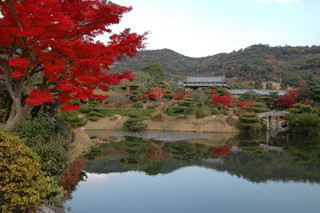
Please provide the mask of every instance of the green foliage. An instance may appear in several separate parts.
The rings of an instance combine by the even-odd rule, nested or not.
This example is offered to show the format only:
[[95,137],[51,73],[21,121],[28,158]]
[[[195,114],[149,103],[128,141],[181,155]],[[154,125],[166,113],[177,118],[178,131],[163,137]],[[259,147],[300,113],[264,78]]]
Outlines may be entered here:
[[181,115],[195,115],[197,111],[198,108],[196,103],[191,99],[189,98],[188,98],[181,100],[176,100],[172,102],[175,104],[175,105],[169,108],[168,111],[168,115],[172,116]]
[[31,149],[25,146],[24,144],[19,138],[0,131],[0,208],[1,212],[28,212],[35,209],[37,207],[43,205],[47,190],[47,183],[45,179],[44,174],[41,170],[38,161],[38,159]]
[[162,122],[165,121],[165,117],[164,113],[161,112],[161,111],[157,111],[151,115],[150,119],[154,121],[158,121]]
[[228,110],[224,109],[223,109],[221,113],[225,116],[228,116],[229,112],[228,114]]
[[82,105],[80,108],[80,112],[83,113],[88,113],[92,110],[90,105]]
[[47,175],[51,176],[55,176],[62,173],[65,169],[69,160],[69,153],[67,149],[66,140],[67,134],[61,130],[66,131],[67,129],[63,122],[57,122],[60,120],[50,116],[46,113],[40,111],[36,117],[32,117],[30,113],[17,122],[12,131],[25,141],[25,144],[33,150],[40,158],[41,168]]
[[63,208],[63,203],[65,202],[66,198],[63,193],[64,191],[63,187],[59,186],[58,187],[58,182],[55,177],[51,177],[47,176],[45,179],[47,184],[46,191],[46,193],[45,198],[47,203],[48,201],[48,204],[59,207],[59,208]]
[[219,115],[220,113],[220,111],[216,108],[211,108],[211,114],[214,115]]
[[163,82],[165,78],[165,73],[162,67],[159,63],[149,63],[147,66],[143,67],[141,71],[149,74],[154,79],[155,83]]
[[320,119],[318,116],[318,114],[310,113],[303,113],[299,114],[293,113],[291,113],[284,116],[288,121],[289,119],[289,126],[291,130],[296,130],[294,131],[301,132],[311,134],[319,134],[320,126]]
[[71,111],[67,111],[61,112],[61,116],[63,120],[70,124],[71,127],[74,128],[85,126],[87,124],[87,120],[84,118],[78,117],[79,113],[77,111],[73,110]]
[[133,106],[136,108],[143,108],[143,103],[140,101],[136,101],[138,102],[135,102]]
[[[136,109],[129,109],[113,108],[109,108],[107,109],[103,109],[102,112],[105,117],[110,117],[114,115],[128,116],[131,111],[136,111]],[[149,116],[156,111],[153,106],[150,110],[147,106],[147,109],[139,109],[139,110],[143,115],[148,117]]]
[[273,90],[273,88],[272,83],[268,83],[270,82],[266,83],[266,89],[269,90]]
[[[209,89],[205,89],[207,90],[205,91],[200,88],[197,89],[188,96],[189,97],[195,101],[198,106],[206,105],[204,104],[207,102],[209,102],[211,95],[211,94]],[[207,91],[209,91],[209,95],[208,93]]]
[[153,105],[149,105],[148,104],[147,109],[155,109],[155,106]]
[[244,130],[245,131],[250,132],[254,132],[261,129],[262,127],[262,125],[259,125],[259,122],[261,122],[261,117],[260,119],[256,113],[243,113],[243,114],[239,116],[240,122],[240,128]]
[[308,114],[313,113],[315,114],[318,113],[318,109],[311,107],[313,106],[302,104],[295,104],[294,107],[296,108],[291,108],[287,110],[289,111],[296,114],[300,114],[304,113]]
[[126,130],[135,131],[137,131],[142,130],[147,128],[147,125],[143,123],[142,122],[148,118],[140,111],[132,111],[128,113],[129,117],[123,124],[122,128]]
[[263,79],[263,81],[274,81],[279,82],[281,77],[281,85],[300,86],[302,77],[308,82],[314,79],[319,79],[319,76],[314,78],[314,74],[319,75],[319,58],[320,46],[304,47],[293,47],[289,46],[281,47],[271,47],[267,45],[257,44],[238,51],[227,54],[218,54],[213,56],[200,58],[193,58],[187,57],[168,49],[161,50],[145,51],[139,52],[135,58],[121,61],[113,66],[113,71],[132,70],[141,70],[148,62],[156,61],[162,64],[167,76],[172,76],[182,80],[188,75],[190,76],[199,74],[208,73],[214,70],[216,75],[225,75],[229,78],[236,77],[238,82],[249,81],[257,81]]
[[122,126],[124,130],[137,131],[139,131],[147,128],[147,124],[142,123],[143,120],[146,120],[143,118],[131,118],[127,119],[124,123],[123,126]]
[[252,104],[249,108],[248,106],[247,110],[255,111],[254,112],[258,113],[267,112],[271,111],[271,110],[267,108],[267,106],[263,103],[256,103]]
[[206,105],[202,105],[204,106],[199,107],[197,114],[197,119],[199,116],[198,114],[203,115],[204,115],[204,117],[210,116],[211,115],[211,111],[209,107]]

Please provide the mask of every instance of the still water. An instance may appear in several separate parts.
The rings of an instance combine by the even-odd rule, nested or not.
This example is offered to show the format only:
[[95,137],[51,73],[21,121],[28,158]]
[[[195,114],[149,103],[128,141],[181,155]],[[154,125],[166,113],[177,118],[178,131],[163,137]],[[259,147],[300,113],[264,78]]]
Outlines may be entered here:
[[83,169],[86,173],[85,181],[80,181],[72,195],[74,197],[66,203],[75,213],[88,212],[108,212],[112,213],[133,212],[159,213],[164,212],[193,212],[197,213],[218,212],[301,212],[309,213],[320,212],[320,144],[318,139],[296,136],[292,137],[280,136],[273,138],[259,138],[237,137],[232,136],[223,136],[223,141],[213,140],[219,136],[208,137],[207,141],[203,139],[199,140],[172,142],[149,140],[138,137],[125,137],[119,142],[111,142],[94,149],[83,159],[84,165]]

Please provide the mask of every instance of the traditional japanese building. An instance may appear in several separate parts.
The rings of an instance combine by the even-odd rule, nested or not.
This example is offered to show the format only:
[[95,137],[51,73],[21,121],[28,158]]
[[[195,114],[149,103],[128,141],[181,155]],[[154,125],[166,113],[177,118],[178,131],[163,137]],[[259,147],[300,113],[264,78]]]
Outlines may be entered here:
[[253,95],[260,95],[265,96],[270,95],[271,92],[275,92],[279,94],[278,95],[282,96],[288,93],[287,92],[286,90],[270,90],[254,89],[229,89],[227,90],[230,94],[240,96],[246,93],[251,93]]
[[204,77],[195,77],[187,76],[185,80],[182,82],[183,81],[178,82],[178,84],[176,85],[183,87],[188,90],[194,90],[198,88],[205,87],[215,86],[219,86],[223,87],[228,88],[227,82],[225,77],[224,75],[222,76]]

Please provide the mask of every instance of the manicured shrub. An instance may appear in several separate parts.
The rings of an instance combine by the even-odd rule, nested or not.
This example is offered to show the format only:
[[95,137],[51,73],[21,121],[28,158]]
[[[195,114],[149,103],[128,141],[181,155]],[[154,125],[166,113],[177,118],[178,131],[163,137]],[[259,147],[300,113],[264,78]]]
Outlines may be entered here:
[[162,111],[158,111],[154,113],[151,115],[151,120],[156,121],[160,121],[161,122],[165,121],[165,117],[164,113],[160,112]]
[[86,125],[87,124],[87,120],[84,118],[78,117],[79,113],[77,111],[71,110],[73,111],[67,111],[61,112],[61,116],[64,121],[65,121],[73,128],[81,127]]
[[136,101],[138,102],[135,102],[133,106],[136,108],[143,108],[143,103],[140,101]]
[[149,105],[148,104],[147,109],[155,109],[155,106],[151,105]]
[[225,116],[228,116],[229,112],[228,114],[228,110],[224,109],[220,112]]
[[128,114],[130,118],[127,119],[123,124],[123,129],[133,131],[137,131],[142,130],[147,128],[147,125],[143,123],[142,122],[147,119],[140,111],[132,111]]
[[200,114],[202,114],[206,117],[211,115],[211,111],[209,107],[206,105],[201,106],[198,110],[197,115]]
[[240,128],[248,132],[252,132],[257,131],[261,129],[262,129],[262,125],[261,120],[256,113],[244,113],[239,117],[240,121]]
[[122,127],[124,128],[122,129],[133,131],[137,131],[142,130],[147,128],[147,124],[142,123],[143,120],[146,120],[143,118],[130,118],[128,119],[127,119],[124,123]]
[[88,116],[88,119],[91,121],[96,121],[100,119],[100,117],[96,116]]
[[44,200],[46,195],[47,185],[45,178],[40,166],[38,159],[31,149],[24,145],[24,144],[19,138],[0,131],[0,212],[28,212],[34,210],[35,208],[44,204]]
[[313,135],[318,135],[320,130],[320,119],[318,116],[318,114],[310,113],[312,114],[307,113],[297,114],[291,113],[284,116],[288,121],[289,119],[289,128],[298,132],[307,133]]
[[220,111],[216,108],[211,108],[211,115],[219,115],[220,113]]
[[250,105],[252,106],[247,107],[248,112],[249,111],[258,113],[267,112],[271,111],[271,110],[267,108],[267,106],[263,103],[254,103],[252,104]]
[[194,100],[190,99],[191,98],[187,98],[182,100],[176,100],[172,102],[175,104],[175,105],[169,108],[168,111],[168,115],[172,116],[181,115],[195,115],[197,112],[198,107]]
[[82,105],[80,108],[80,112],[83,113],[89,113],[91,110],[91,106],[89,105]]

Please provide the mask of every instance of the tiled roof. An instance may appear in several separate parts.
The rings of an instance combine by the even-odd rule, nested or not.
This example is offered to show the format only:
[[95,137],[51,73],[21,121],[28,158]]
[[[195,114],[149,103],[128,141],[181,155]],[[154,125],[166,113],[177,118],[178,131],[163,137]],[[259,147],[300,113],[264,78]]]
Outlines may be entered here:
[[251,89],[229,89],[228,92],[234,95],[241,95],[248,92],[252,92],[253,94],[264,95],[268,95],[272,92],[278,92],[278,95],[283,95],[287,94],[287,91],[285,90],[267,90]]
[[207,77],[195,77],[187,76],[185,81],[184,81],[185,83],[192,82],[198,82],[209,83],[213,82],[217,83],[217,82],[221,83],[225,83],[226,81],[225,76],[221,76]]

